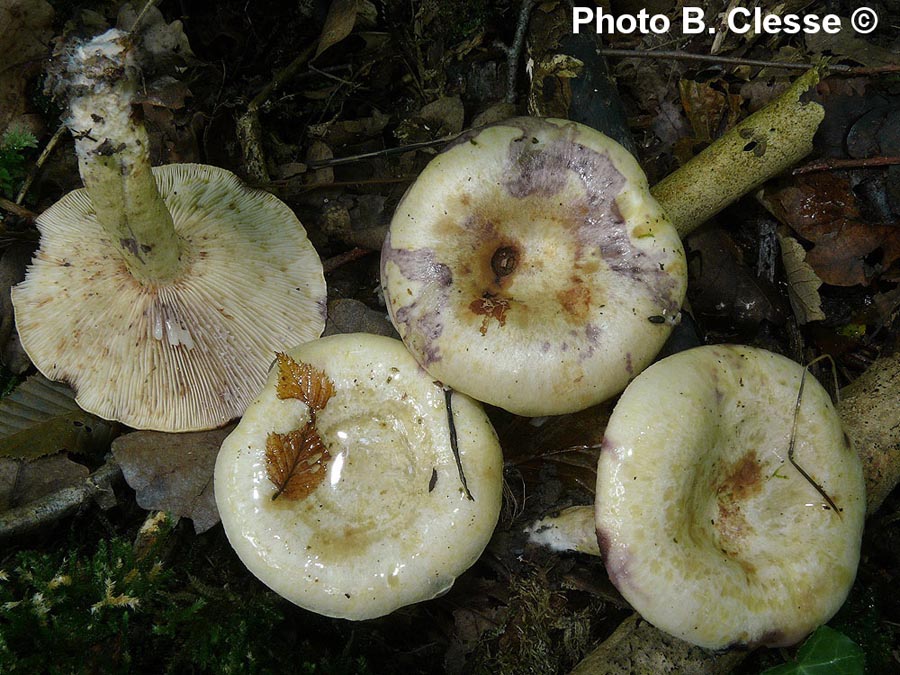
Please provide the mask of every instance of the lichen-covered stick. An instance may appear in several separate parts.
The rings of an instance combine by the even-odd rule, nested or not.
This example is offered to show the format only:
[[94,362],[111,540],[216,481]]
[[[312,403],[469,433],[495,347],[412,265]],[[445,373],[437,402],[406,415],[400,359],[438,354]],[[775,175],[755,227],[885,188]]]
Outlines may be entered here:
[[813,69],[801,76],[778,98],[737,125],[696,156],[652,188],[652,192],[676,227],[680,235],[684,237],[724,208],[769,179],[796,164],[812,150],[813,137],[825,114],[824,108],[810,97],[819,81],[819,69]]

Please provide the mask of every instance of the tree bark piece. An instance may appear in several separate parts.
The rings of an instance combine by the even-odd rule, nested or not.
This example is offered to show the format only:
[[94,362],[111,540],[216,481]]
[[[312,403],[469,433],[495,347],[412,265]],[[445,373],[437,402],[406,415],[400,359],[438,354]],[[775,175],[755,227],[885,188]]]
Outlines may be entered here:
[[681,675],[723,675],[731,671],[746,656],[745,652],[718,653],[698,647],[664,633],[634,614],[623,622],[610,637],[576,666],[571,675],[659,675],[667,673],[677,673]]

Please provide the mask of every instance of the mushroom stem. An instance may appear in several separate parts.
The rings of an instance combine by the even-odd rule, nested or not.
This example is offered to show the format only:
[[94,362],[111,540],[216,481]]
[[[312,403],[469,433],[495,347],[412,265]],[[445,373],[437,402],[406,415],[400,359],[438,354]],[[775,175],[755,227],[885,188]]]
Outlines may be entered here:
[[134,117],[132,106],[136,88],[130,35],[121,31],[113,29],[74,49],[69,64],[69,116],[64,122],[74,136],[81,177],[92,202],[98,222],[121,253],[128,270],[142,284],[158,284],[172,281],[181,272],[180,258],[182,243],[176,234],[172,218],[159,192],[150,164],[148,136],[142,123]]
[[795,164],[812,150],[813,137],[824,116],[824,108],[809,99],[809,94],[820,80],[818,68],[806,72],[776,99],[733,128],[650,190],[663,207],[682,238],[727,206],[764,182]]

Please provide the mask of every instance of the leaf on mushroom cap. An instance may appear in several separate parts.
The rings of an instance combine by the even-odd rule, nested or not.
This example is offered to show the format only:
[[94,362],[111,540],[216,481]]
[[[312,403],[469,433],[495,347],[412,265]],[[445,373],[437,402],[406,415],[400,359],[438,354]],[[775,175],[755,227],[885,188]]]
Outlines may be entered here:
[[299,363],[280,351],[277,355],[278,369],[278,377],[277,394],[280,399],[295,398],[308,405],[313,413],[322,410],[334,394],[334,385],[324,372],[306,363]]
[[[480,405],[460,393],[453,396],[453,417],[461,465],[474,502],[465,493],[453,451],[443,390],[421,369],[399,340],[374,335],[342,334],[308,342],[286,353],[292,359],[328,373],[334,387],[334,398],[310,420],[310,408],[299,399],[278,397],[279,373],[274,367],[267,382],[219,453],[215,475],[216,499],[227,537],[244,564],[263,582],[293,603],[321,614],[352,619],[374,618],[403,606],[440,595],[482,554],[499,516],[502,488],[502,456],[497,438]],[[273,498],[280,488],[273,476],[272,463],[285,467],[273,471],[297,476],[298,499]]]
[[264,381],[266,367],[276,347],[319,337],[324,326],[325,285],[321,262],[294,213],[274,196],[245,187],[231,172],[211,166],[184,164],[154,168],[157,184],[183,243],[183,272],[172,283],[143,285],[127,272],[115,245],[97,223],[86,190],[74,190],[43,213],[37,221],[43,241],[24,282],[13,290],[17,327],[26,350],[40,371],[51,379],[68,381],[76,391],[79,406],[106,419],[118,420],[135,428],[182,431],[212,428],[240,415]]
[[319,436],[313,423],[309,422],[301,428],[282,434],[271,432],[266,439],[266,464],[268,477],[277,489],[271,500],[283,496],[291,501],[306,498],[325,478],[325,471],[331,458],[330,454]]
[[[610,418],[599,462],[595,508],[599,543],[611,580],[637,611],[658,628],[700,646],[717,649],[738,645],[784,646],[795,643],[836,613],[850,590],[858,564],[866,500],[860,459],[849,443],[827,393],[812,376],[806,376],[794,432],[794,414],[804,368],[784,357],[751,347],[709,346],[684,351],[654,364],[629,385]],[[795,461],[811,478],[792,465],[789,450],[793,442]]]
[[391,319],[408,348],[432,376],[459,391],[521,415],[537,416],[572,412],[600,402],[617,393],[653,359],[677,321],[686,286],[686,267],[681,241],[650,193],[646,179],[634,158],[618,144],[591,128],[564,120],[516,118],[465,134],[428,165],[397,207],[382,253],[382,283]]

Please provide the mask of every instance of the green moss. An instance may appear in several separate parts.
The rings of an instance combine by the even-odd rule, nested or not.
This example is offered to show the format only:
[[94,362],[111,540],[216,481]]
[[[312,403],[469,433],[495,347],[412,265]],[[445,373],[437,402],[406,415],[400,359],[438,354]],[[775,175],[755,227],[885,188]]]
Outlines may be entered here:
[[365,661],[348,653],[332,655],[298,637],[295,625],[283,618],[285,606],[278,597],[255,584],[211,586],[192,575],[185,567],[170,568],[162,561],[161,550],[172,543],[165,533],[155,536],[153,546],[138,555],[125,539],[101,540],[89,550],[78,546],[49,553],[21,552],[5,560],[0,568],[0,663],[1,673],[145,672],[168,673],[251,673],[276,672],[369,674]]
[[11,200],[20,188],[25,175],[26,149],[37,147],[37,139],[30,132],[13,129],[5,132],[0,143],[0,196]]

